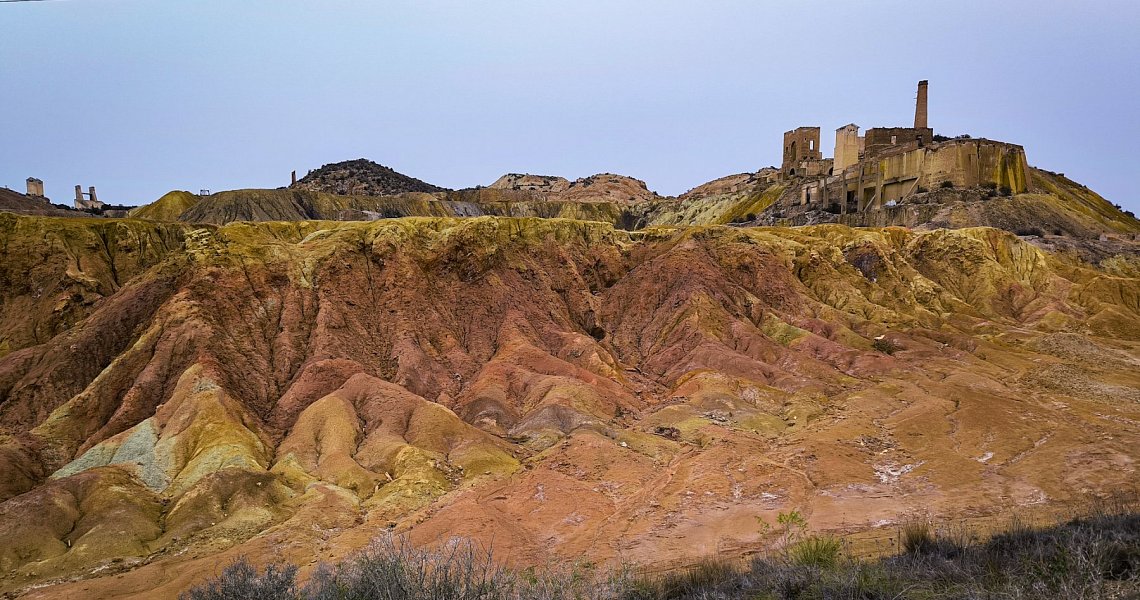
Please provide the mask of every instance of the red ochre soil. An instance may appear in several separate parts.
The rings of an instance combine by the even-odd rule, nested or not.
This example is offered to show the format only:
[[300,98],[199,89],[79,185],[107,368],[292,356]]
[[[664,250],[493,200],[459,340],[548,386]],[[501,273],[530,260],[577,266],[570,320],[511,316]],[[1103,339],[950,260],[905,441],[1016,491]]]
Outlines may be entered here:
[[1046,252],[1003,231],[983,228],[918,232],[903,229],[686,227],[627,232],[599,223],[550,219],[403,219],[372,222],[233,223],[221,227],[131,220],[70,220],[0,215],[0,592],[32,598],[171,598],[243,554],[256,563],[293,560],[306,576],[318,562],[343,558],[389,529],[429,546],[459,535],[493,546],[497,557],[513,566],[629,562],[654,567],[756,552],[774,541],[755,521],[798,508],[816,532],[889,531],[908,518],[966,519],[1080,501],[1092,494],[1137,490],[1140,449],[1140,281],[1127,273]]

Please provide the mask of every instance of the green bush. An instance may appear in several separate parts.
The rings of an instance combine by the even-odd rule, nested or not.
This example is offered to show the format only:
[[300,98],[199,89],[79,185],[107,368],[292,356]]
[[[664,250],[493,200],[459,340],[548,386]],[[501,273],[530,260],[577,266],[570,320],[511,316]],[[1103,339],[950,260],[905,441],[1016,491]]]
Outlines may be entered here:
[[873,340],[872,346],[875,350],[885,354],[892,355],[896,352],[902,349],[902,347],[894,342],[884,337]]

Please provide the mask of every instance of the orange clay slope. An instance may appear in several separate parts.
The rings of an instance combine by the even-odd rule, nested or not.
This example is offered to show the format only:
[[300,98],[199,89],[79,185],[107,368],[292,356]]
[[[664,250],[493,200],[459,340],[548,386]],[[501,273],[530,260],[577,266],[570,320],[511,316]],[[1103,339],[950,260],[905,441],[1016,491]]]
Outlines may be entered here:
[[983,228],[918,232],[901,229],[688,227],[627,232],[596,222],[505,218],[412,218],[367,222],[232,223],[222,226],[119,220],[72,220],[0,215],[0,593],[37,598],[172,598],[241,554],[258,564],[285,559],[303,565],[302,578],[319,562],[344,557],[388,529],[407,533],[416,544],[435,544],[457,535],[492,544],[501,559],[518,567],[577,561],[675,565],[713,554],[740,555],[770,544],[755,519],[798,508],[816,531],[850,532],[885,527],[916,515],[951,518],[1071,501],[1084,495],[1140,488],[1140,282],[1130,272],[1054,256],[1003,231]]

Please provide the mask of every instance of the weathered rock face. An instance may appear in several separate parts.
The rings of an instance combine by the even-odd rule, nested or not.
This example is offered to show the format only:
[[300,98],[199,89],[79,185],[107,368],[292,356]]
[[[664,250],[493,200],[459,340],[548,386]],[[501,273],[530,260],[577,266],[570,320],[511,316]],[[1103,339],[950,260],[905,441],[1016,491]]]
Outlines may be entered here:
[[765,187],[769,179],[775,176],[777,170],[769,167],[753,173],[742,173],[719,178],[696,187],[677,197],[682,200],[689,200],[721,195],[751,193],[761,187]]
[[567,179],[561,177],[513,173],[504,175],[487,187],[494,189],[502,189],[532,191],[544,193],[556,193],[564,191],[571,185]]
[[357,159],[324,165],[320,168],[310,172],[290,187],[296,189],[340,195],[359,196],[382,196],[400,194],[410,192],[421,192],[428,193],[445,190],[415,178],[404,175],[390,168],[366,159]]
[[622,207],[627,207],[659,200],[660,196],[648,189],[644,181],[625,176],[606,173],[578,179],[572,182],[562,177],[521,174],[508,174],[501,177],[488,187],[492,189],[514,190],[534,193],[538,199],[568,202],[595,203],[607,203]]
[[237,555],[307,564],[348,554],[391,525],[427,545],[458,535],[493,542],[500,554],[521,566],[575,558],[661,563],[762,548],[768,541],[754,519],[798,507],[817,530],[870,530],[915,515],[954,516],[1071,500],[1090,492],[1137,489],[1140,431],[1140,283],[1124,263],[1111,272],[1047,253],[1009,233],[991,229],[919,231],[822,226],[797,229],[702,227],[625,232],[603,223],[553,219],[447,218],[354,222],[233,223],[224,226],[106,220],[71,221],[0,215],[2,243],[0,333],[7,345],[0,372],[0,591],[28,590],[28,597],[171,597]]
[[630,206],[661,199],[656,193],[649,190],[644,181],[625,176],[605,173],[578,179],[570,183],[566,190],[559,195],[559,199],[568,201],[591,202],[609,202],[619,205]]

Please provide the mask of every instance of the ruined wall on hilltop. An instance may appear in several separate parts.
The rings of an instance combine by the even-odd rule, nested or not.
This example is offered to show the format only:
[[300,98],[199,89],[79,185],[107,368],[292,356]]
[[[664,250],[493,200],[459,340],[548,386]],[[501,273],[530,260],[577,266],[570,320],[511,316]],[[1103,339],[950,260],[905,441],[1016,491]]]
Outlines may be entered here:
[[971,140],[954,140],[937,145],[926,152],[920,186],[930,187],[949,180],[959,187],[969,187],[993,183],[999,187],[1008,186],[1014,194],[1028,191],[1028,166],[1024,148],[1019,145],[981,139]]

